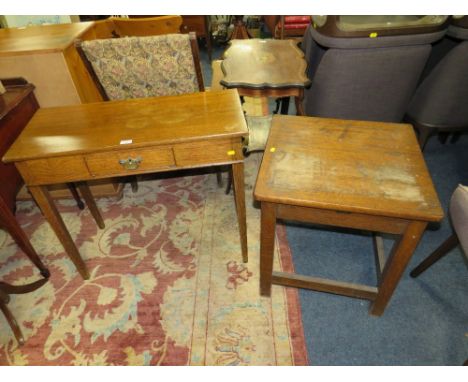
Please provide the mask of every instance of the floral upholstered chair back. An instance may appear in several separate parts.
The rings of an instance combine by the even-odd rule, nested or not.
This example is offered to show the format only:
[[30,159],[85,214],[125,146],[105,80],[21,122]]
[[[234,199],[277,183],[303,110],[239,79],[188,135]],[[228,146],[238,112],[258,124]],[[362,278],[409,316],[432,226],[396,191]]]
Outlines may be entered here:
[[200,90],[189,34],[168,34],[166,35],[139,37],[128,37],[85,41],[81,41],[81,49],[92,66],[96,76],[107,96],[111,100],[164,96],[198,92]]

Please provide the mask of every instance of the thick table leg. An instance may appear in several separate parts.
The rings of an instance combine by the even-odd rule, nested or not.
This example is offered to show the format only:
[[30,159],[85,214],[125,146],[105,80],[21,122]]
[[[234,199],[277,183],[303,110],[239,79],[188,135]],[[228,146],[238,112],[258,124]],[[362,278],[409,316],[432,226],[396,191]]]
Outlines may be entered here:
[[272,277],[273,267],[273,259],[275,240],[276,216],[276,209],[274,204],[263,202],[261,204],[261,221],[260,244],[260,292],[262,296],[270,296],[271,294]]
[[68,255],[76,267],[78,271],[84,279],[89,279],[89,273],[86,266],[79,253],[51,197],[46,187],[47,186],[29,186],[29,190],[36,201],[43,214],[53,229]]
[[93,196],[86,182],[78,182],[76,184],[92,215],[97,224],[100,229],[104,229],[105,225],[103,219],[97,206]]
[[377,296],[373,302],[370,310],[370,314],[378,316],[382,315],[406,267],[423,234],[427,224],[426,222],[413,221],[409,223],[405,231],[395,243],[390,254],[383,270]]
[[244,263],[248,262],[247,232],[246,219],[245,197],[244,180],[244,165],[242,162],[232,164],[233,181],[235,201],[238,221],[240,235],[242,255],[243,261]]
[[48,278],[50,275],[49,271],[43,263],[32,246],[28,238],[22,229],[19,225],[15,217],[4,201],[4,200],[0,198],[0,217],[1,225],[5,227],[17,244],[23,251],[37,268],[39,269],[42,276]]

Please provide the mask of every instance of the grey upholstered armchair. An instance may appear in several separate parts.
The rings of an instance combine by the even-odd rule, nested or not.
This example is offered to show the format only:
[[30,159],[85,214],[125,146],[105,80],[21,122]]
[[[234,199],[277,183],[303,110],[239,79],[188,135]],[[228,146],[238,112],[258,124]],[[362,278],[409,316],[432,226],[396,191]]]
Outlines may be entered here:
[[305,92],[304,107],[306,115],[324,117],[392,122],[401,122],[431,51],[431,43],[441,39],[446,29],[424,33],[419,30],[416,34],[377,36],[377,33],[360,37],[352,36],[333,37],[310,25],[305,34],[302,46],[309,64],[308,75],[312,82],[311,87]]
[[468,28],[451,25],[447,31],[447,35],[440,44],[439,50],[448,50],[424,79],[418,87],[409,105],[407,113],[407,118],[419,132],[418,140],[422,149],[423,149],[429,137],[436,132],[449,132],[468,131]]

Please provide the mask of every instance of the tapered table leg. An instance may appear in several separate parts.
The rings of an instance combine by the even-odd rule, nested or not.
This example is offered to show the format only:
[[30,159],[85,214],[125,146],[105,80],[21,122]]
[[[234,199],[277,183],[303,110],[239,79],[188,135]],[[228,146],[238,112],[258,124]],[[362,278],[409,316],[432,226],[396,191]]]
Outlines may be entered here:
[[77,182],[77,186],[91,213],[99,228],[104,230],[105,226],[103,219],[97,206],[94,198],[86,182]]
[[66,252],[76,267],[83,279],[89,279],[89,272],[76,247],[48,191],[46,186],[29,186],[29,190],[33,196],[42,212],[62,244]]
[[261,204],[261,221],[260,244],[260,294],[263,296],[270,296],[271,294],[272,277],[273,269],[273,260],[275,240],[276,222],[276,209],[274,204],[263,202]]
[[79,209],[82,210],[84,209],[84,205],[77,191],[76,186],[74,183],[67,183],[68,188],[74,199]]
[[244,176],[244,166],[243,162],[232,164],[232,168],[234,191],[235,200],[240,236],[243,262],[248,262],[247,230],[246,219],[245,197]]
[[383,313],[407,265],[422,236],[427,225],[426,222],[414,221],[409,223],[405,231],[395,243],[393,247],[383,270],[379,286],[377,295],[371,306],[370,312],[372,315],[381,316]]
[[40,271],[41,275],[46,278],[50,277],[50,272],[42,262],[35,250],[32,246],[28,238],[22,229],[19,225],[15,217],[10,209],[6,204],[3,199],[0,198],[0,222],[10,234],[17,244]]

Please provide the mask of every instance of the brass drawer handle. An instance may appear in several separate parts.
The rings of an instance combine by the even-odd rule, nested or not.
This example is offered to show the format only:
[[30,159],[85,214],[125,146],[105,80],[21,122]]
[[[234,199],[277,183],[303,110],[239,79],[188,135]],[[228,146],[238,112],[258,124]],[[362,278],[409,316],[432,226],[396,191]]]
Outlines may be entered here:
[[119,164],[123,166],[125,169],[130,170],[134,170],[138,168],[142,160],[141,156],[136,158],[120,159],[119,162]]

